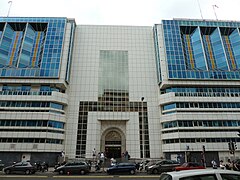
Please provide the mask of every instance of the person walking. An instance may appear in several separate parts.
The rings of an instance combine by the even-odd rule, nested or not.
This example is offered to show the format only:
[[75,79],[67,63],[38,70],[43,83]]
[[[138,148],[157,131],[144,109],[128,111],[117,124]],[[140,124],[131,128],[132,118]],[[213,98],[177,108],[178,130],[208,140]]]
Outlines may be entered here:
[[220,166],[219,164],[220,168],[221,169],[226,169],[225,164],[224,165],[223,160],[220,160]]
[[92,151],[93,161],[94,162],[96,162],[96,151],[95,147]]
[[217,169],[217,164],[215,160],[213,159],[211,162],[213,169]]
[[105,160],[105,156],[103,152],[101,152],[100,156],[100,160],[103,172],[104,172]]
[[227,170],[231,170],[232,168],[232,163],[230,159],[228,159],[228,162],[226,164],[226,168]]

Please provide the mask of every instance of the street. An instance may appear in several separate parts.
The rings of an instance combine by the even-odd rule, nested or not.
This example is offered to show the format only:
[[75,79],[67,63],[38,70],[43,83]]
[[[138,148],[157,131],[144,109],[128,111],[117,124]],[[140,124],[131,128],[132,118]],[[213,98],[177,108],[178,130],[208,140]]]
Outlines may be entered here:
[[144,174],[128,175],[115,175],[97,174],[92,174],[80,176],[78,175],[73,175],[67,176],[69,175],[63,175],[61,176],[48,173],[44,173],[44,174],[27,175],[7,175],[1,174],[0,177],[1,180],[37,180],[35,179],[40,180],[42,179],[47,180],[54,180],[59,179],[59,180],[78,179],[84,179],[82,180],[89,179],[93,180],[106,179],[127,179],[136,180],[142,179],[153,180],[158,180],[160,175],[148,175]]
[[145,173],[147,172],[142,172],[138,171],[135,175],[124,174],[116,175],[108,175],[107,173],[103,172],[97,172],[93,171],[88,174],[84,175],[59,175],[58,173],[54,173],[53,170],[53,168],[50,168],[48,172],[35,172],[37,173],[31,175],[19,174],[12,174],[8,175],[1,171],[0,172],[0,179],[3,180],[42,180],[40,179],[49,180],[54,180],[59,179],[59,180],[78,179],[84,179],[82,180],[89,179],[93,180],[104,179],[127,179],[136,180],[143,179],[152,180],[158,180],[160,175],[152,175]]

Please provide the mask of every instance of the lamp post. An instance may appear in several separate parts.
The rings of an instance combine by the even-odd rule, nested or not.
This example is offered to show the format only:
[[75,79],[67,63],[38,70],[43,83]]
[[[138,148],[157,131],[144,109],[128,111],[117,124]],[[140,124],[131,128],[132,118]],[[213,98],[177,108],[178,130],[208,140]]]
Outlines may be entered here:
[[142,105],[141,109],[142,113],[141,111],[142,117],[142,146],[143,158],[145,158],[145,134],[144,119],[144,112],[143,105],[144,97],[142,97],[141,100],[142,101],[141,105]]
[[188,162],[189,150],[190,149],[189,145],[186,145],[185,158],[185,162]]
[[204,167],[206,167],[206,158],[205,154],[206,150],[205,145],[202,145],[202,162]]

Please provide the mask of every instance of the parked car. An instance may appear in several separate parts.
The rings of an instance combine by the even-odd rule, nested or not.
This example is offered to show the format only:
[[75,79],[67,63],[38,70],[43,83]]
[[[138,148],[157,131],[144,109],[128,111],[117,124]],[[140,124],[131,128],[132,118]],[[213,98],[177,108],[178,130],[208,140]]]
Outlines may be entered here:
[[176,166],[180,166],[180,163],[174,160],[161,160],[163,161],[159,161],[154,164],[151,165],[146,169],[148,174],[158,174],[164,172],[174,171]]
[[184,163],[180,166],[176,166],[175,169],[177,171],[185,170],[200,169],[204,169],[206,168],[198,163],[194,162],[187,162],[185,163]]
[[109,174],[113,174],[124,173],[135,174],[136,172],[136,164],[134,163],[119,163],[115,165],[108,168],[107,169],[107,173]]
[[34,174],[36,171],[35,165],[34,167],[30,162],[22,161],[24,162],[19,162],[12,165],[4,168],[3,170],[6,174],[19,173],[28,174],[26,175],[30,174]]
[[69,162],[61,166],[57,167],[54,171],[54,172],[58,172],[60,174],[79,174],[83,175],[90,172],[90,168],[91,168],[88,163],[84,162],[86,161],[83,161],[79,162]]
[[2,171],[4,167],[4,163],[3,165],[2,160],[0,160],[0,171]]
[[240,178],[240,172],[233,171],[229,170],[213,169],[199,169],[197,170],[180,171],[168,172],[162,173],[159,180],[239,180]]

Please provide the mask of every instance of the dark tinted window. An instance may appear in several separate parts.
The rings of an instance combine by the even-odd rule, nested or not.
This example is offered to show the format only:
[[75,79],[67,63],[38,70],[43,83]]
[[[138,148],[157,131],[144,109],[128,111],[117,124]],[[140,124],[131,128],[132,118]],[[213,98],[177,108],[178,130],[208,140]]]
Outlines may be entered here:
[[22,162],[18,163],[16,163],[15,166],[22,166]]
[[85,165],[85,163],[83,162],[79,162],[79,165]]
[[27,166],[30,165],[26,162],[23,162],[22,165],[23,166]]
[[217,178],[215,174],[210,174],[208,175],[202,175],[192,176],[181,178],[178,179],[180,180],[217,180]]
[[64,166],[72,166],[74,164],[72,163],[68,163]]
[[232,174],[221,174],[222,179],[225,180],[240,180],[240,175]]
[[172,180],[172,179],[171,175],[166,174],[162,174],[160,177],[160,180]]

